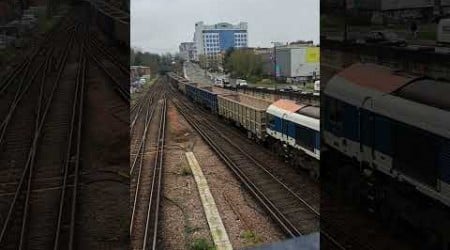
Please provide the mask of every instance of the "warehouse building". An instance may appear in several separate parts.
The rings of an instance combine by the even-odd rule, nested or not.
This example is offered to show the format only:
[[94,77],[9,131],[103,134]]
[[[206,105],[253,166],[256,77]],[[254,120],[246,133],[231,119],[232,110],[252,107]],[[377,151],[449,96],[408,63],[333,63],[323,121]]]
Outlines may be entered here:
[[318,79],[320,75],[320,48],[311,44],[290,44],[292,45],[276,46],[276,58],[275,60],[277,66],[273,68],[276,69],[276,77],[279,78],[284,79],[289,82],[299,82],[313,80]]

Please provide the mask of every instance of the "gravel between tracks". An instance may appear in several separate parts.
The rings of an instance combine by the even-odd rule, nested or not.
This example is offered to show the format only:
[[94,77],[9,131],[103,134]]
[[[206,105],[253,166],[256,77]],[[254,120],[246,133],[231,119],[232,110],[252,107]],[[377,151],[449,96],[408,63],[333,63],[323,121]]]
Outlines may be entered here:
[[[77,227],[78,237],[83,240],[78,249],[126,249],[129,245],[129,204],[128,200],[129,194],[129,180],[128,176],[129,162],[129,125],[127,121],[129,116],[128,107],[112,89],[107,79],[98,77],[90,77],[87,81],[87,88],[85,120],[86,124],[97,124],[97,126],[86,126],[83,135],[82,155],[84,164],[82,170],[79,206],[79,221]],[[90,76],[103,75],[96,67],[90,66]]]
[[237,249],[245,247],[271,243],[283,239],[283,234],[267,215],[240,184],[234,176],[209,147],[176,110],[171,103],[168,109],[168,133],[166,145],[165,172],[165,186],[164,190],[162,231],[165,249],[186,249],[196,240],[203,239],[212,242],[196,185],[183,153],[193,151],[205,175],[233,247]]

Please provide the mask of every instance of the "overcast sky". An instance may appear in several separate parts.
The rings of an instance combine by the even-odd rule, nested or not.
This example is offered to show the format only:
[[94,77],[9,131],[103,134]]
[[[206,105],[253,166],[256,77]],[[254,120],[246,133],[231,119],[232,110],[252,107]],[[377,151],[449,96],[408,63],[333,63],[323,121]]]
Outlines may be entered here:
[[248,21],[248,45],[252,47],[270,47],[272,41],[281,42],[288,42],[298,40],[313,40],[315,44],[319,42],[319,17],[320,11],[319,0],[131,0],[131,46],[155,53],[178,52],[178,45],[185,41],[192,41],[195,22],[202,21],[207,25],[223,22],[235,24],[241,21]]

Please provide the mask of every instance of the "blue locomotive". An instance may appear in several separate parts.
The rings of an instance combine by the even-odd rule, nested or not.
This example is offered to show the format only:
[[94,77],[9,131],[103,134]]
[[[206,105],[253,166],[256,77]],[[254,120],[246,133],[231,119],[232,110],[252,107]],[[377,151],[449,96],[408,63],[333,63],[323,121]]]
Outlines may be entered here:
[[323,174],[334,180],[339,190],[344,190],[344,195],[363,205],[389,223],[405,224],[424,235],[436,249],[449,249],[450,243],[450,101],[450,83],[428,79],[411,75],[382,66],[371,64],[354,64],[334,76],[327,84],[324,90],[323,148],[321,169]]

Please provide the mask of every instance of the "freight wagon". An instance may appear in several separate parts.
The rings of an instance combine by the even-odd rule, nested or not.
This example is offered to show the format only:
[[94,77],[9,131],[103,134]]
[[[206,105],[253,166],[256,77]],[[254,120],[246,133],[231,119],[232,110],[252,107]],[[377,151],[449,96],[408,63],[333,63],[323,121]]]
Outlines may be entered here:
[[255,138],[259,140],[265,140],[266,122],[266,109],[272,102],[265,100],[239,93],[237,93],[233,95],[218,96],[219,115],[234,122],[239,126],[245,128],[248,132],[248,136],[251,138]]
[[197,88],[197,102],[202,105],[208,109],[213,113],[217,113],[218,111],[218,97],[219,95],[223,95],[232,94],[232,92],[219,88],[211,86],[203,86],[205,87],[201,87]]
[[177,83],[177,89],[184,94],[186,94],[186,85],[191,84],[193,84],[187,80],[183,78],[179,78],[178,82]]
[[130,44],[129,37],[130,36],[129,29],[129,22],[130,24],[129,14],[123,10],[111,5],[105,1],[97,0],[85,0],[89,2],[94,10],[93,12],[97,23],[103,32],[111,41],[114,45],[118,45],[122,48],[129,48]]
[[168,74],[169,80],[173,87],[177,89],[184,94],[186,94],[186,90],[185,85],[190,83],[189,81],[171,72],[169,73]]
[[[299,104],[291,100],[280,100],[275,102],[236,92],[210,86],[203,86],[196,83],[189,82],[178,76],[171,73],[168,75],[172,84],[178,84],[175,86],[183,86],[184,94],[192,101],[202,105],[216,113],[220,116],[232,122],[246,131],[249,138],[253,139],[266,145],[271,145],[273,150],[285,159],[288,159],[290,164],[295,167],[303,168],[309,171],[313,177],[319,178],[319,165],[317,160],[320,159],[320,144],[319,140],[320,108],[317,106]],[[275,126],[267,124],[269,119],[279,120],[278,123],[288,125]],[[292,104],[287,106],[279,105],[279,102],[286,102]]]

